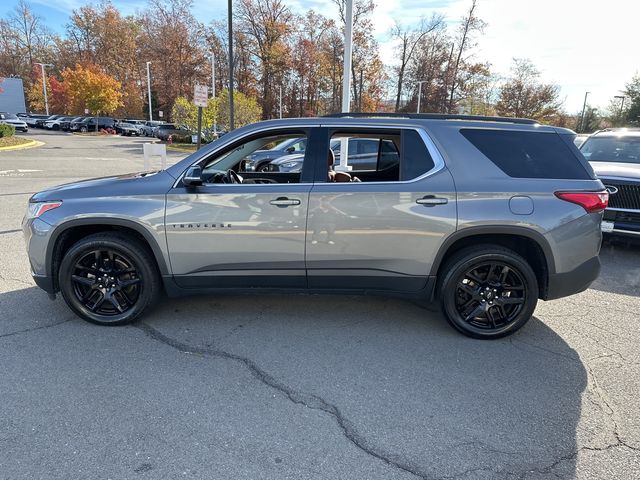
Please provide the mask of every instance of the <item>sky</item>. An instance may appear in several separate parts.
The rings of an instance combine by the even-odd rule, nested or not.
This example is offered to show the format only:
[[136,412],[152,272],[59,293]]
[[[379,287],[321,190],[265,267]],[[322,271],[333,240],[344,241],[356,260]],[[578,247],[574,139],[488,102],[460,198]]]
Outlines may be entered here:
[[[582,108],[585,92],[589,92],[589,104],[604,109],[615,95],[620,95],[625,85],[636,73],[640,73],[637,26],[640,15],[640,0],[478,0],[477,15],[488,24],[476,47],[477,59],[491,63],[493,71],[507,78],[513,58],[529,58],[541,72],[543,81],[558,84],[561,89],[561,97],[568,112],[575,113]],[[452,25],[457,24],[470,5],[471,0],[375,0],[377,7],[372,17],[376,38],[381,46],[381,56],[386,66],[395,64],[394,43],[390,40],[389,31],[394,21],[407,25],[415,24],[422,17],[429,17],[433,13],[442,13]],[[27,0],[34,10],[43,17],[50,28],[62,32],[72,10],[84,4],[96,2],[82,0]],[[227,0],[194,0],[194,11],[196,18],[205,23],[218,19],[226,18]],[[330,0],[283,0],[294,11],[300,13],[312,8],[331,18],[337,18],[337,9]],[[123,14],[132,14],[145,8],[146,0],[111,0]],[[19,0],[1,0],[0,14],[4,19]]]

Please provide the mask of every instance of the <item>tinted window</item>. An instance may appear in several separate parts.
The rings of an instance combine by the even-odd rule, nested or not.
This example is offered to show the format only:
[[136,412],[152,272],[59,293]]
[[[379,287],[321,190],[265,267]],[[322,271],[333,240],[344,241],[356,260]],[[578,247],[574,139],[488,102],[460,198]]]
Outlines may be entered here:
[[622,136],[596,136],[588,139],[582,146],[580,150],[587,160],[592,161],[619,162],[628,163],[640,163],[640,137]]
[[[400,180],[410,180],[423,174],[434,168],[435,164],[424,142],[417,131],[413,130],[405,130],[403,133],[402,145],[403,159],[401,163]],[[385,145],[384,142],[382,147],[381,164],[383,159],[389,155],[388,152],[385,156]]]
[[587,171],[558,134],[552,133],[481,129],[461,129],[460,133],[506,174],[512,177],[529,178],[586,179],[590,178]]

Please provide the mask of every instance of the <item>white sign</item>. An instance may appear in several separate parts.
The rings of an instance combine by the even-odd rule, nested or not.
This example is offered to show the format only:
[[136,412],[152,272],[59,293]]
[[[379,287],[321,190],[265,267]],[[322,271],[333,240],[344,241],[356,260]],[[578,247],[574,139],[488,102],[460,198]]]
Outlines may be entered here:
[[208,85],[195,85],[194,94],[194,104],[199,107],[206,107],[208,103]]
[[85,114],[89,114],[89,109],[87,109],[85,108],[84,112]]
[[159,117],[162,118],[163,116],[163,111],[160,110],[159,113]]

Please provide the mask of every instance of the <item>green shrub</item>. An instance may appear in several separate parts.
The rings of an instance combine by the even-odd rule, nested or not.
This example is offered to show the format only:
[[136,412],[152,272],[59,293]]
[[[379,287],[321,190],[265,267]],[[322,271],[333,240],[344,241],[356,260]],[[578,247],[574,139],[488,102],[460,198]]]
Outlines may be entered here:
[[15,133],[15,127],[11,125],[5,124],[0,124],[0,138],[5,137],[10,137],[14,135]]
[[191,143],[191,134],[177,134],[177,133],[171,135],[173,144],[174,143]]

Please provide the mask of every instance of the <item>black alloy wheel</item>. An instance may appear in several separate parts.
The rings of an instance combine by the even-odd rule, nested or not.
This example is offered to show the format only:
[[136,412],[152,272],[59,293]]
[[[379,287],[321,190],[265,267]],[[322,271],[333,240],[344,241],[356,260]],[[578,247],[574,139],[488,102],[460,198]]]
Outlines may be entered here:
[[483,246],[479,248],[465,249],[458,253],[447,263],[440,289],[440,293],[443,309],[450,324],[463,333],[474,338],[498,338],[513,333],[524,325],[533,314],[538,299],[538,286],[535,274],[526,261],[518,254],[506,248]]
[[106,232],[90,235],[73,245],[63,256],[58,275],[58,283],[63,297],[71,309],[82,318],[91,322],[103,325],[120,325],[129,323],[142,314],[144,310],[156,300],[161,290],[161,282],[154,258],[148,247],[136,238],[117,232]]
[[98,249],[85,253],[74,265],[71,279],[74,285],[74,293],[78,301],[88,310],[102,316],[114,316],[130,310],[137,302],[142,285],[140,276],[132,261],[124,255],[109,249]]

